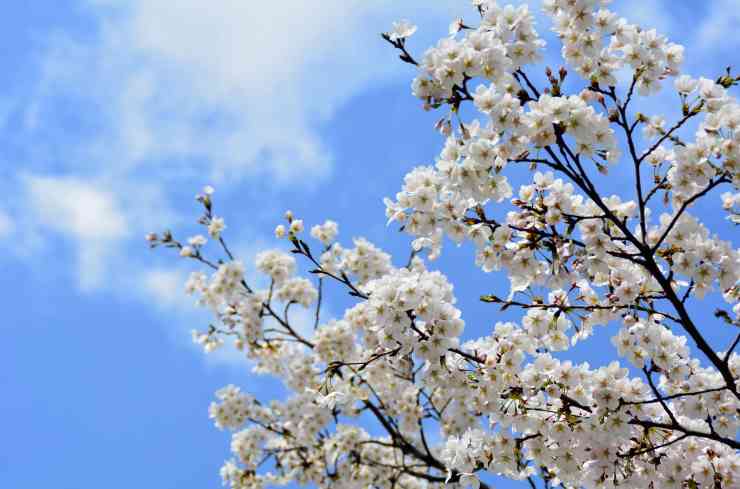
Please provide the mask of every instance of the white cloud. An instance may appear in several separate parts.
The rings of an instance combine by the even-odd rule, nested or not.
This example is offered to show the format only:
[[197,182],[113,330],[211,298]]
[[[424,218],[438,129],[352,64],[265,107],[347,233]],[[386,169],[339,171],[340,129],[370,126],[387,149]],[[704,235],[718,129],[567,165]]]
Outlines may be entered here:
[[4,211],[0,208],[0,239],[6,238],[14,233],[16,225],[13,219]]
[[740,44],[740,36],[737,35],[737,27],[740,23],[740,6],[736,0],[717,0],[707,3],[709,10],[696,30],[696,43],[700,49],[708,51],[721,51],[725,50],[729,51]]
[[146,295],[148,300],[152,301],[163,307],[170,307],[174,306],[183,307],[194,307],[194,301],[185,294],[184,289],[184,284],[186,280],[186,274],[180,270],[174,269],[152,269],[142,271],[138,279],[142,287],[142,292]]
[[111,240],[123,238],[127,233],[128,223],[113,195],[89,182],[80,179],[33,176],[27,176],[25,180],[32,208],[39,223],[54,230],[81,240]]
[[[377,34],[390,24],[390,1],[324,0],[319,4],[302,0],[271,2],[231,0],[198,1],[134,0],[127,2],[108,0],[87,1],[87,8],[98,21],[99,29],[95,39],[82,41],[65,32],[54,36],[44,62],[44,76],[36,97],[26,112],[27,127],[37,129],[53,119],[54,101],[61,97],[79,106],[86,123],[96,128],[95,137],[81,140],[72,159],[87,167],[92,160],[110,170],[111,164],[118,170],[144,165],[161,165],[165,159],[169,168],[210,174],[216,178],[246,174],[265,174],[286,181],[297,179],[306,183],[329,174],[333,154],[320,137],[320,128],[347,99],[378,81],[406,70]],[[448,2],[420,11],[424,17],[449,11]],[[313,179],[302,178],[309,169]]]
[[35,224],[41,229],[63,235],[74,243],[77,251],[79,286],[87,290],[100,285],[104,272],[106,260],[113,251],[114,243],[128,236],[129,224],[112,193],[98,188],[94,184],[78,179],[34,176],[28,175],[24,177],[28,210]]
[[[628,22],[636,24],[645,29],[656,29],[659,34],[670,36],[672,30],[676,27],[675,18],[668,7],[660,0],[647,1],[645,0],[618,0],[607,7],[618,13],[626,18]],[[680,39],[669,39],[674,42],[680,42]]]
[[[56,236],[64,238],[75,250],[77,262],[77,275],[80,289],[91,290],[102,285],[112,285],[120,282],[120,278],[111,284],[104,281],[105,275],[116,268],[123,277],[130,272],[130,258],[124,247],[131,244],[131,238],[136,237],[140,240],[140,247],[144,248],[143,235],[158,223],[173,218],[162,205],[162,199],[157,189],[144,185],[133,188],[126,182],[118,182],[101,179],[25,174],[20,179],[23,194],[18,208],[25,226],[20,231],[23,246],[36,249],[53,246]],[[59,250],[55,249],[54,253],[58,258]]]

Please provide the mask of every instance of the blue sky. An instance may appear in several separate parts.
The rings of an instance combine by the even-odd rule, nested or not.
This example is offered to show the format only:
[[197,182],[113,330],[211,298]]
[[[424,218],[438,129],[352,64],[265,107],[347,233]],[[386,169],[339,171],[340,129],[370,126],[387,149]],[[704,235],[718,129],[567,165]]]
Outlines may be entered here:
[[[180,291],[188,266],[163,252],[149,252],[142,238],[146,232],[171,227],[182,237],[195,231],[193,195],[207,182],[217,187],[216,204],[228,221],[227,238],[248,262],[258,249],[273,246],[272,230],[288,207],[312,225],[330,217],[340,223],[340,237],[365,236],[405,260],[409,239],[386,226],[382,197],[395,195],[405,173],[415,165],[432,163],[443,142],[431,127],[439,114],[424,113],[409,92],[412,73],[377,36],[397,18],[412,18],[421,29],[409,43],[417,54],[445,33],[450,20],[459,15],[473,17],[467,2],[390,1],[322,0],[320,8],[299,0],[279,2],[220,0],[211,2],[143,0],[50,0],[6,5],[0,21],[0,62],[5,69],[0,84],[0,237],[3,247],[0,286],[6,310],[0,360],[0,388],[5,402],[0,405],[0,486],[20,489],[52,486],[61,489],[152,487],[181,488],[219,486],[217,469],[228,454],[228,437],[213,428],[206,415],[214,390],[233,382],[265,398],[280,392],[273,382],[255,376],[229,353],[206,357],[190,343],[189,331],[207,320]],[[718,0],[699,6],[699,2],[617,0],[613,8],[637,23],[651,25],[687,47],[686,73],[714,77],[737,58],[740,39],[731,28],[740,22],[739,0]],[[438,265],[453,281],[472,335],[483,334],[499,317],[496,311],[477,302],[479,294],[507,291],[506,278],[475,271],[470,248],[447,245]],[[576,356],[608,360],[611,331],[603,331]],[[675,103],[668,90],[643,110],[649,114]],[[348,301],[336,287],[327,310],[339,315]],[[696,209],[716,232],[726,225],[705,206]],[[619,171],[600,183],[618,193],[625,189]],[[558,50],[542,18],[539,32],[550,42],[550,60]],[[721,346],[724,332],[709,334]]]

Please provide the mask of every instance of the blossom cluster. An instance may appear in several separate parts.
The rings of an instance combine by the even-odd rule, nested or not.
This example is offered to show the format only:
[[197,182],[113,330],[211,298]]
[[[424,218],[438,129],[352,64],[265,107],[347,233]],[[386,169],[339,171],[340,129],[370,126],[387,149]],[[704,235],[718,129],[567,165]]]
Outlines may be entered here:
[[[408,21],[399,22],[384,37],[418,72],[411,89],[427,108],[447,111],[437,125],[445,139],[435,164],[411,169],[394,199],[384,199],[388,221],[412,236],[412,257],[402,265],[362,236],[343,246],[336,221],[309,226],[289,212],[274,231],[283,248],[259,252],[252,264],[236,260],[225,243],[226,220],[213,214],[212,187],[197,197],[205,212],[200,220],[211,240],[197,234],[182,244],[170,233],[147,235],[151,246],[166,246],[212,270],[192,274],[185,289],[214,314],[215,322],[192,338],[210,352],[230,341],[251,361],[256,372],[280,378],[290,395],[264,403],[230,385],[218,392],[209,412],[217,428],[232,430],[231,456],[220,473],[231,489],[249,489],[295,482],[319,487],[428,489],[452,484],[488,488],[488,473],[566,488],[731,488],[740,486],[740,375],[739,334],[727,348],[713,346],[705,332],[716,325],[695,321],[689,308],[709,294],[718,294],[730,307],[714,312],[721,327],[740,328],[740,251],[690,212],[693,204],[723,186],[720,203],[730,222],[740,222],[740,106],[730,91],[740,80],[728,73],[713,80],[679,75],[684,49],[656,32],[629,23],[606,8],[606,0],[544,0],[567,67],[545,70],[546,86],[538,88],[526,72],[542,58],[543,44],[527,6],[500,6],[493,0],[474,0],[481,19],[476,27],[457,18],[446,36],[417,62],[406,44],[417,28]],[[498,322],[493,328],[463,315],[449,279],[431,266],[446,240],[472,244],[474,264],[485,272],[504,270],[509,280],[508,294],[482,294],[481,301],[522,312],[519,322]],[[636,97],[654,95],[671,76],[681,118],[671,123],[662,115],[631,114]],[[611,341],[619,360],[575,363],[567,359],[569,349],[616,324]],[[604,194],[594,173],[633,172],[634,194]],[[329,284],[347,291],[354,303],[337,318],[324,318],[321,309]],[[291,314],[293,305],[312,310],[313,326]],[[207,246],[221,247],[222,261],[206,257]],[[691,119],[698,122],[693,136],[684,129]]]
[[558,0],[544,0],[544,10],[553,17],[554,29],[563,44],[562,56],[584,79],[607,86],[615,86],[617,82],[617,72],[626,64],[634,74],[640,74],[636,79],[636,88],[641,95],[650,95],[659,91],[661,79],[678,73],[684,56],[684,47],[668,41],[654,29],[644,30],[605,8],[596,9],[599,4],[606,5],[611,1],[587,0],[580,1]]
[[526,4],[516,7],[509,5],[500,8],[495,2],[484,2],[479,5],[482,13],[480,27],[470,31],[460,40],[456,39],[454,30],[451,37],[442,39],[436,47],[430,49],[426,52],[420,65],[421,73],[413,82],[412,87],[414,94],[431,105],[435,105],[453,97],[469,78],[482,77],[491,81],[499,80],[516,68],[541,60],[544,43],[539,37],[534,28],[534,20]]

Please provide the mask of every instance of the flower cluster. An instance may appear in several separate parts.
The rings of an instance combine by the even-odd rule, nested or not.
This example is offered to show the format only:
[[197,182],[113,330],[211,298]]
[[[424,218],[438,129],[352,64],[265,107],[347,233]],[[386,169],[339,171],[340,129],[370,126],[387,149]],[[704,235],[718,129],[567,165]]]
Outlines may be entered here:
[[267,275],[277,284],[281,284],[291,276],[295,271],[295,259],[291,256],[276,250],[270,250],[261,252],[256,256],[255,263],[258,270]]
[[[616,72],[627,64],[635,75],[638,92],[643,95],[651,95],[660,89],[660,80],[667,76],[676,75],[683,60],[684,46],[669,42],[654,29],[644,30],[604,8],[595,10],[599,4],[605,5],[611,2],[600,0],[571,1],[567,0],[545,0],[543,9],[553,17],[554,30],[563,43],[562,52],[563,57],[584,79],[607,86],[613,86],[617,84]],[[604,39],[610,40],[607,44]]]
[[[448,484],[488,488],[488,473],[563,488],[731,488],[740,486],[740,355],[735,351],[740,343],[740,252],[691,212],[693,204],[717,190],[730,221],[740,222],[740,107],[730,90],[740,79],[729,72],[713,80],[678,74],[684,48],[609,11],[606,0],[544,0],[568,68],[544,69],[546,85],[538,88],[527,73],[544,48],[527,6],[500,6],[493,0],[473,0],[481,18],[477,26],[456,18],[447,36],[416,62],[406,43],[418,28],[404,20],[383,36],[418,72],[411,89],[427,108],[448,110],[435,127],[446,137],[435,163],[410,170],[394,200],[384,199],[387,218],[413,237],[411,258],[402,265],[366,238],[356,237],[347,247],[338,240],[338,226],[333,220],[311,226],[288,211],[274,233],[288,249],[259,252],[253,265],[238,261],[226,245],[224,220],[213,213],[212,187],[196,197],[204,212],[198,222],[207,229],[182,243],[169,233],[147,235],[149,245],[171,248],[212,271],[192,273],[185,289],[216,317],[206,332],[193,332],[193,339],[209,352],[232,341],[258,372],[281,379],[289,395],[263,403],[231,385],[217,392],[209,414],[218,428],[232,430],[231,457],[221,469],[222,480],[233,489],[252,489],[294,483],[325,488],[432,489]],[[465,324],[449,279],[429,266],[447,238],[458,244],[472,242],[474,264],[486,272],[504,270],[509,280],[508,296],[483,292],[482,302],[521,312],[520,322],[498,322],[493,329],[466,315],[483,333],[468,342],[461,339]],[[679,120],[632,111],[638,97],[654,94],[667,77],[673,77]],[[598,358],[577,364],[567,358],[570,349],[612,324],[616,362]],[[330,285],[348,292],[351,303],[341,316],[329,319],[321,308]],[[595,173],[633,175],[629,193],[605,194]],[[716,309],[713,320],[694,318],[693,307],[713,293],[731,306]],[[736,335],[725,348],[713,345],[729,329]],[[296,304],[312,310],[299,316],[290,307]],[[221,260],[206,256],[214,246],[221,251]],[[685,130],[690,121],[696,121],[694,137]],[[620,70],[631,78],[622,88]]]
[[444,355],[448,349],[456,345],[456,339],[462,332],[465,323],[460,317],[461,313],[454,305],[455,300],[452,294],[452,287],[440,272],[416,271],[403,268],[371,282],[366,286],[370,296],[368,305],[371,323],[375,324],[379,344],[388,348],[400,347],[404,351],[414,350],[419,357],[433,361]]
[[237,386],[229,385],[216,392],[216,396],[220,403],[212,402],[209,409],[210,417],[214,420],[214,424],[220,429],[236,429],[242,426],[246,421],[250,414],[253,397],[243,393]]
[[[391,262],[391,257],[386,253],[364,238],[354,238],[354,248],[344,249],[340,245],[336,244],[328,251],[322,255],[322,263],[326,262],[330,263],[329,266],[343,271],[355,277],[359,284],[364,284],[373,279],[384,276],[392,269]],[[331,264],[334,257],[338,258],[335,264]]]
[[540,60],[544,43],[538,36],[534,28],[534,20],[526,5],[500,7],[494,2],[484,2],[479,5],[482,15],[480,27],[461,31],[466,34],[459,40],[455,38],[455,31],[452,37],[441,40],[436,47],[430,49],[426,52],[420,65],[421,74],[412,82],[413,93],[430,105],[436,105],[459,96],[460,92],[465,90],[465,82],[471,78],[482,77],[494,82],[514,69]]
[[338,225],[335,221],[327,220],[324,224],[320,225],[316,225],[311,228],[311,236],[316,239],[322,242],[325,246],[329,246],[336,238],[338,234]]
[[312,283],[307,279],[298,277],[287,280],[277,290],[276,295],[279,300],[288,303],[298,303],[308,308],[317,298],[318,294]]

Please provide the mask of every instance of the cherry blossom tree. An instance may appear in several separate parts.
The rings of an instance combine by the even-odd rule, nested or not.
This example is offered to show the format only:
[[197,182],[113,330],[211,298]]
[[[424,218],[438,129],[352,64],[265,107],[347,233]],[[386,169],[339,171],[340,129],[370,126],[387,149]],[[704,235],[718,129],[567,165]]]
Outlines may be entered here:
[[[653,30],[634,25],[605,8],[608,0],[544,0],[544,10],[552,19],[553,41],[562,44],[563,66],[555,71],[542,65],[544,45],[527,6],[500,6],[493,0],[475,0],[476,23],[455,19],[447,36],[419,57],[406,42],[418,28],[405,20],[383,37],[416,72],[411,88],[425,109],[442,113],[436,127],[445,138],[435,165],[411,169],[394,199],[385,199],[388,221],[411,236],[412,258],[396,260],[362,237],[342,246],[337,240],[339,226],[330,220],[304,231],[304,222],[288,212],[274,233],[293,253],[270,249],[258,254],[253,268],[233,255],[224,238],[226,224],[216,213],[212,187],[197,196],[210,240],[200,234],[181,242],[170,232],[148,235],[150,245],[171,248],[203,267],[189,278],[185,289],[213,313],[214,324],[192,337],[209,352],[230,341],[254,363],[256,371],[279,378],[292,393],[286,399],[264,402],[232,385],[219,390],[209,412],[217,428],[232,431],[231,456],[220,471],[225,484],[237,489],[296,483],[335,488],[417,489],[450,486],[490,487],[491,473],[534,487],[740,488],[739,423],[740,334],[728,345],[711,345],[706,333],[714,328],[740,328],[740,253],[690,212],[702,198],[728,217],[722,231],[731,234],[740,220],[740,105],[729,92],[740,80],[729,71],[699,80],[680,73],[684,49]],[[486,272],[505,270],[510,282],[509,294],[483,295],[483,302],[521,311],[520,322],[500,322],[480,338],[461,342],[465,322],[448,279],[432,267],[446,240],[475,243],[474,263]],[[619,331],[610,339],[620,360],[598,367],[568,361],[568,350],[609,324]],[[639,113],[634,106],[660,91],[673,91],[682,116],[676,120]],[[596,179],[616,165],[626,166],[633,179],[631,196],[608,195]],[[321,322],[322,296],[330,290],[348,292],[355,304],[334,321]],[[716,310],[714,323],[698,322],[688,306],[712,293],[730,305]],[[297,326],[290,314],[296,307],[308,308],[315,319],[312,330]],[[510,179],[515,173],[527,176],[515,192]],[[297,260],[309,265],[304,277],[297,272]],[[696,134],[683,135],[692,123]]]

